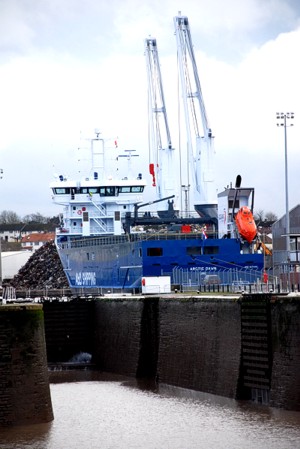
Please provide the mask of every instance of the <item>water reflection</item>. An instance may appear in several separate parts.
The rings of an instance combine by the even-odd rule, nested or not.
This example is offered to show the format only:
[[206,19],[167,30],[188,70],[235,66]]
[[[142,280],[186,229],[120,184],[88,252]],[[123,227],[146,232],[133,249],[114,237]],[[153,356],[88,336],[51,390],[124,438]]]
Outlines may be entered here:
[[0,430],[0,449],[7,449],[132,449],[199,449],[203,448],[226,449],[294,449],[300,446],[300,414],[232,400],[207,394],[164,385],[157,385],[152,382],[143,382],[121,376],[100,373],[95,371],[73,371],[67,372],[51,373],[51,392],[54,414],[54,422],[47,424]]

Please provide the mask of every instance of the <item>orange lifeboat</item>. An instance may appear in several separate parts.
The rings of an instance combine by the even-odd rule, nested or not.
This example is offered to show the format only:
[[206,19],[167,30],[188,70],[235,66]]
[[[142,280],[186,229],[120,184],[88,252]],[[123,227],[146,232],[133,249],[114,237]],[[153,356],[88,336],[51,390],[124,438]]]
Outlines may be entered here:
[[235,217],[235,221],[237,226],[238,232],[240,233],[241,237],[245,239],[248,243],[251,243],[255,237],[257,233],[257,228],[251,211],[248,206],[244,206],[239,209],[239,210]]

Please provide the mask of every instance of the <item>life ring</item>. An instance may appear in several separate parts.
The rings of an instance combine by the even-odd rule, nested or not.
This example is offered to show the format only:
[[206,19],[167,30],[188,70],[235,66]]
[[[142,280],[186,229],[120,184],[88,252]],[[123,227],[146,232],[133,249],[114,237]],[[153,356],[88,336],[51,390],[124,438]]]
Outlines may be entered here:
[[82,213],[82,210],[78,210],[77,213],[79,215],[83,214]]

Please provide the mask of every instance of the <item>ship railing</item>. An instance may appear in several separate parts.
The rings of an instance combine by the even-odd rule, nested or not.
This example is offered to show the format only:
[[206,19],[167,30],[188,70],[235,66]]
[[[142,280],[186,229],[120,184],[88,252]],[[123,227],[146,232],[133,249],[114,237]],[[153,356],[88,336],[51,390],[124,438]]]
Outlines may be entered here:
[[[106,235],[102,235],[91,237],[90,236],[86,238],[80,234],[83,238],[78,238],[70,242],[60,243],[61,247],[65,248],[68,247],[77,247],[96,246],[116,244],[124,242],[144,241],[149,239],[162,240],[167,240],[174,239],[172,240],[192,239],[196,238],[200,240],[202,239],[201,234],[190,234],[180,233],[168,235],[166,234],[151,234],[144,233],[128,234],[114,235],[112,230],[111,234]],[[95,231],[91,233],[96,233]]]
[[[172,274],[172,282],[173,288],[183,292],[187,291],[191,292],[194,291],[199,293],[204,292],[241,293],[277,293],[300,292],[300,283],[292,282],[288,290],[285,281],[272,274],[272,269],[266,270],[250,270],[246,268],[214,269],[212,266],[207,269],[192,270],[179,267],[174,267]],[[209,275],[216,275],[211,277],[211,281]]]
[[79,239],[73,240],[70,242],[66,244],[69,248],[79,248],[89,246],[94,246],[111,245],[129,241],[128,235],[122,234],[124,235],[116,235],[110,234],[112,235],[102,236],[89,237],[87,238],[83,237]]
[[172,233],[168,232],[151,232],[143,234],[142,240],[147,240],[185,240],[194,239],[203,240],[203,235],[199,232],[192,232],[188,233],[176,232]]

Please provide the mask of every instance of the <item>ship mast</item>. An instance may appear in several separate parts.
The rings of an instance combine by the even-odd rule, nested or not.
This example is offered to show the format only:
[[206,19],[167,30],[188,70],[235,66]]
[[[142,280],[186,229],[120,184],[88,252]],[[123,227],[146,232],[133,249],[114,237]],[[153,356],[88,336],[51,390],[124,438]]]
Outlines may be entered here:
[[193,47],[188,17],[179,15],[174,18],[175,31],[177,43],[178,63],[180,75],[181,89],[184,111],[187,143],[186,170],[186,183],[194,188],[185,190],[188,196],[188,203],[192,204],[201,216],[217,217],[217,200],[214,179],[214,157],[213,138],[211,129],[209,125],[201,88]]

